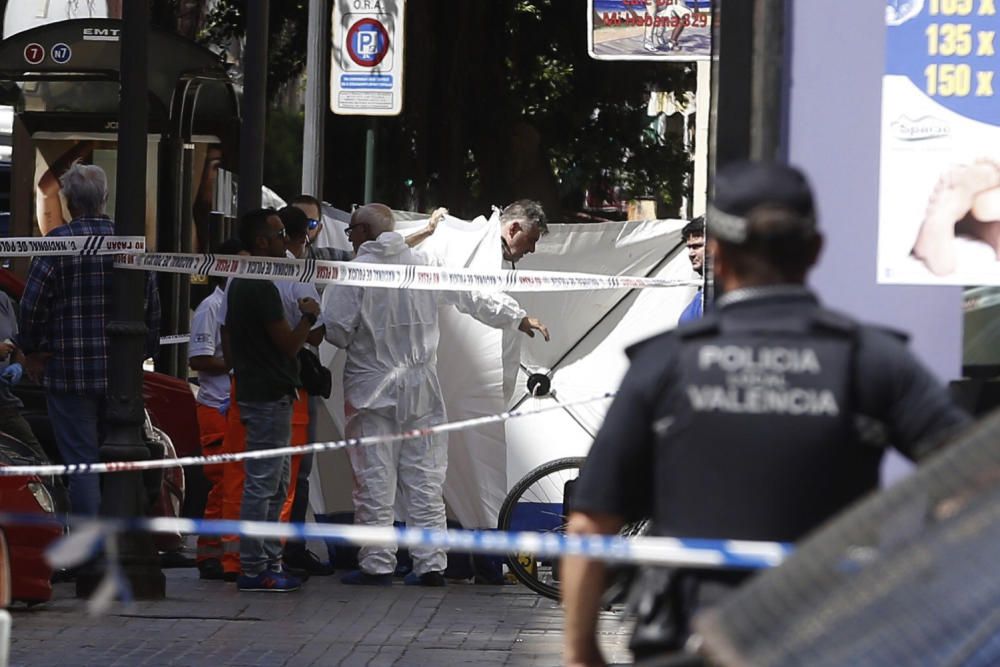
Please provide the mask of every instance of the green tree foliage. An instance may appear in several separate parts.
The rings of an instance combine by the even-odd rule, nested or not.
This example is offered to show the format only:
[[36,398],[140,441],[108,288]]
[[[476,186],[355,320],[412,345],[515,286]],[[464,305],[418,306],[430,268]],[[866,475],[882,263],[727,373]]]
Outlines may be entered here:
[[[269,24],[270,28],[268,48],[269,63],[267,87],[269,100],[285,84],[302,73],[305,67],[305,48],[308,25],[308,0],[272,0],[269,4]],[[220,0],[209,13],[200,40],[226,49],[245,35],[247,4],[250,0]]]
[[265,153],[264,158],[264,183],[273,190],[286,201],[300,193],[301,186],[303,127],[303,118],[301,113],[277,109],[270,109],[267,116]]
[[[396,206],[448,206],[455,214],[471,216],[520,197],[539,198],[554,215],[569,215],[581,208],[585,189],[601,184],[623,188],[625,196],[653,195],[663,203],[680,200],[690,164],[678,137],[661,138],[652,128],[646,108],[650,90],[686,91],[694,87],[693,69],[682,64],[594,61],[587,53],[587,3],[562,0],[407,0],[404,111],[399,117],[374,120],[378,138],[376,198]],[[362,188],[364,135],[369,119],[329,115],[327,129],[325,196],[343,207],[360,200]],[[307,1],[272,0],[268,90],[273,91],[302,71],[305,56]],[[221,0],[209,18],[205,39],[221,43],[243,34],[245,0]]]

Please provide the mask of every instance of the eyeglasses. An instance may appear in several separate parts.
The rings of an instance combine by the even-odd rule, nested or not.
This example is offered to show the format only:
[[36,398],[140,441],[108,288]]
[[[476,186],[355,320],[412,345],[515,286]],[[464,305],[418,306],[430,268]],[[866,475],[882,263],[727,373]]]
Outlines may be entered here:
[[353,230],[367,225],[367,223],[359,223],[355,224],[349,225],[345,228],[346,235],[350,235]]
[[286,231],[283,227],[282,229],[274,232],[268,235],[267,239],[286,239],[287,235]]
[[316,219],[309,219],[307,222],[307,227],[309,231],[314,231],[319,227],[320,221]]

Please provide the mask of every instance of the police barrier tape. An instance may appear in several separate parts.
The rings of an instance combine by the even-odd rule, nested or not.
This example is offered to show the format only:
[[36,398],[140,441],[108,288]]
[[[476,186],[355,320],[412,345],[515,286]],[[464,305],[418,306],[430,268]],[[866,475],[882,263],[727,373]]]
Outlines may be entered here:
[[480,426],[614,398],[615,393],[607,393],[598,396],[527,410],[506,411],[498,414],[472,418],[389,435],[373,436],[260,450],[202,456],[193,456],[170,459],[107,462],[103,463],[57,464],[13,466],[0,466],[0,477],[38,475],[87,474],[171,468],[207,464],[211,465],[255,459],[262,459],[294,454],[329,451],[352,447],[405,440],[412,438],[464,430]]
[[423,265],[398,265],[318,260],[206,254],[163,253],[121,255],[114,264],[117,268],[186,274],[341,285],[425,290],[530,292],[652,288],[659,287],[698,286],[703,283],[699,280],[654,278],[532,270],[502,270],[490,271]]
[[516,553],[528,553],[539,557],[580,556],[612,562],[661,565],[753,569],[772,567],[781,563],[792,551],[792,545],[776,542],[648,537],[586,536],[547,532],[512,532],[477,530],[441,530],[413,527],[404,528],[322,523],[296,524],[230,520],[212,520],[177,518],[145,518],[119,519],[15,513],[0,513],[0,524],[68,524],[81,528],[99,525],[106,533],[127,532],[212,535],[238,535],[242,537],[307,540],[319,539],[357,546],[397,546],[409,548],[427,546],[470,553],[502,555]]
[[119,236],[89,235],[87,236],[24,237],[0,238],[0,256],[9,257],[25,257],[61,255],[119,255],[123,253],[145,253],[146,239],[142,236]]

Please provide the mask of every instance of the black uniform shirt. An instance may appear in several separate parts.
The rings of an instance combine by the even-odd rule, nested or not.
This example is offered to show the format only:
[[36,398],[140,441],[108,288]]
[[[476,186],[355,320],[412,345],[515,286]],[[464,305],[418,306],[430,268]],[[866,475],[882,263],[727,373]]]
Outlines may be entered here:
[[[882,329],[858,325],[849,318],[821,308],[813,293],[800,286],[782,286],[733,292],[720,300],[717,311],[704,319],[639,343],[628,350],[632,362],[591,450],[574,491],[573,510],[613,514],[628,519],[653,517],[655,534],[691,537],[793,541],[875,487],[886,441],[913,459],[969,418],[953,404],[947,392],[910,353],[901,337]],[[871,435],[885,434],[880,442]]]

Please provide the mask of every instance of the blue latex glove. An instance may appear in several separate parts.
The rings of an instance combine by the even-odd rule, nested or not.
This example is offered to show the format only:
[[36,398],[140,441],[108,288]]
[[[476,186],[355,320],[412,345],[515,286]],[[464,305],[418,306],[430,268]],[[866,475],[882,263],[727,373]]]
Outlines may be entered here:
[[0,373],[0,381],[1,381],[8,386],[13,386],[19,383],[23,374],[23,367],[17,363],[12,363]]
[[231,401],[230,397],[226,397],[221,403],[219,407],[217,408],[219,413],[225,416],[227,415],[230,407]]

